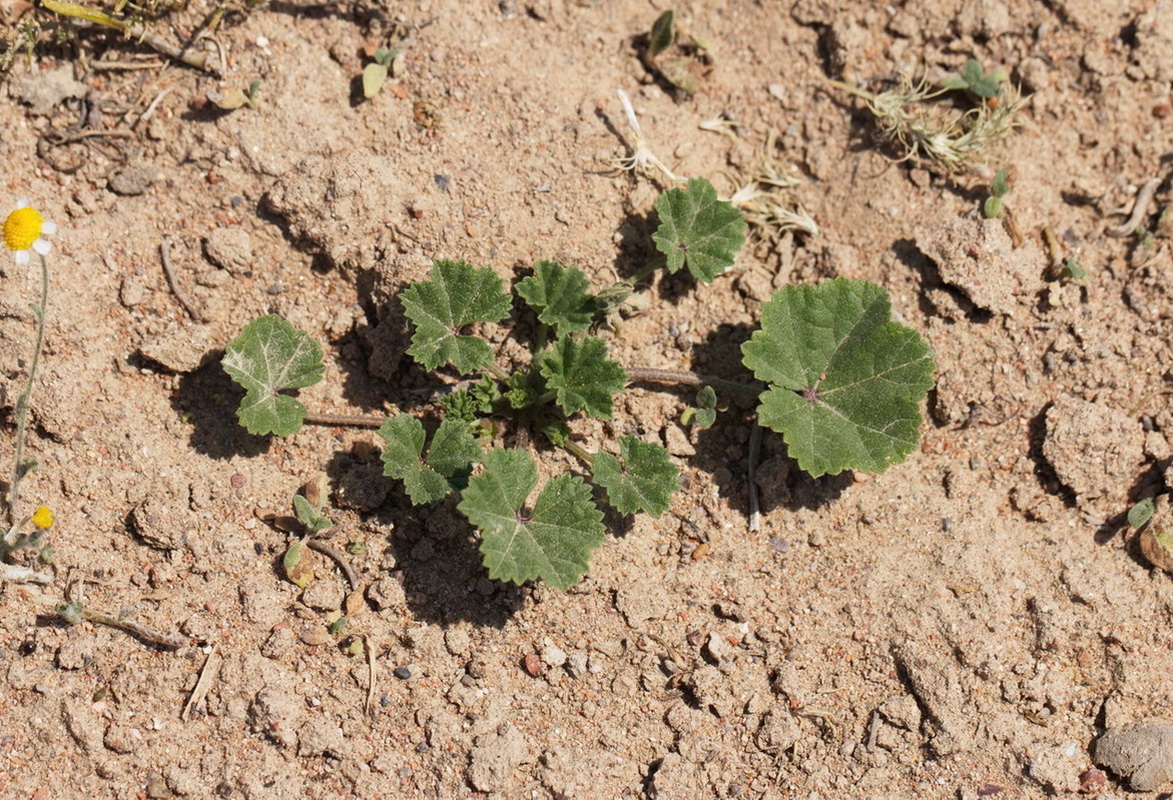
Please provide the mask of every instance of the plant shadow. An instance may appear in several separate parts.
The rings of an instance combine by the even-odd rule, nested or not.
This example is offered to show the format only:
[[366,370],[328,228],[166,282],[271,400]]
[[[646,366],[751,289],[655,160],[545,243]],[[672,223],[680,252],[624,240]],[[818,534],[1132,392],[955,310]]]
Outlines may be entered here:
[[[749,514],[749,445],[756,419],[757,399],[717,389],[719,413],[715,424],[710,428],[698,431],[695,438],[696,455],[690,459],[690,464],[710,475],[717,484],[720,495]],[[854,481],[850,473],[812,478],[800,469],[788,455],[781,434],[764,429],[755,476],[759,491],[760,509],[764,514],[777,508],[798,509],[816,509],[836,500]],[[697,372],[725,380],[750,385],[754,383],[753,375],[741,362],[741,344],[751,336],[756,327],[742,324],[722,324],[691,349]],[[684,403],[690,405],[696,392],[696,387],[660,387],[667,391],[675,391]]]
[[271,438],[249,434],[238,422],[234,412],[246,393],[223,371],[218,355],[212,362],[180,377],[178,388],[169,399],[176,414],[190,421],[192,428],[189,444],[197,452],[217,460],[227,460],[235,456],[253,457],[266,453],[271,445]]
[[391,578],[402,585],[407,605],[413,619],[443,626],[464,622],[481,627],[502,628],[522,606],[529,594],[530,589],[489,579],[478,548],[474,529],[456,509],[456,498],[452,495],[434,506],[413,506],[399,482],[382,476],[377,450],[361,460],[347,452],[336,452],[325,469],[333,485],[354,484],[355,472],[365,472],[372,485],[378,483],[380,495],[368,498],[367,503],[374,506],[365,524],[384,530],[382,558]]

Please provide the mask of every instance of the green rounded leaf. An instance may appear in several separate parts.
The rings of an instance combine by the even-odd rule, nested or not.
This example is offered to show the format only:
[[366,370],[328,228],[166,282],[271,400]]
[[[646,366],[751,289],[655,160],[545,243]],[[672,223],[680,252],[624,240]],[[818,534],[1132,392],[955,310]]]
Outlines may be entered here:
[[589,416],[597,418],[610,418],[612,411],[613,397],[626,386],[626,374],[620,364],[607,358],[607,346],[601,339],[590,337],[579,340],[568,337],[557,340],[552,347],[539,356],[540,373],[546,378],[548,387],[555,390],[557,403],[568,416],[582,410]]
[[274,434],[285,436],[298,432],[307,412],[303,405],[295,398],[279,393],[284,390],[305,388],[320,381],[324,373],[322,349],[308,335],[279,316],[272,315],[256,319],[246,325],[240,335],[227,346],[221,364],[226,373],[247,391],[237,411],[239,422],[250,433],[260,435]]
[[717,414],[716,407],[717,400],[715,390],[710,386],[704,386],[698,391],[695,401],[697,405],[694,410],[693,423],[697,428],[704,429],[711,427],[715,423]]
[[365,98],[369,99],[377,94],[385,82],[388,75],[388,68],[384,63],[374,62],[366,65],[363,70],[362,77],[363,93]]
[[743,245],[746,224],[740,212],[728,202],[718,200],[715,189],[708,180],[701,178],[690,179],[685,189],[673,189],[662,193],[655,205],[660,221],[660,226],[652,237],[658,250],[666,256],[668,272],[675,273],[685,266],[698,281],[709,283],[732,266],[737,253]]
[[562,590],[576,583],[588,569],[590,555],[603,539],[602,513],[591,500],[591,490],[579,477],[564,473],[550,480],[538,495],[531,512],[525,509],[525,502],[537,484],[537,469],[531,457],[524,451],[497,448],[484,454],[484,474],[471,478],[457,507],[482,534],[480,550],[491,578],[521,584],[530,580],[540,579]]
[[656,518],[669,508],[672,494],[680,488],[679,470],[670,460],[668,452],[662,445],[644,442],[632,436],[623,436],[619,438],[620,454],[618,458],[606,452],[595,453],[592,468],[592,479],[607,491],[609,501],[620,513],[627,514],[646,511]]
[[577,267],[566,267],[557,262],[541,261],[535,265],[535,273],[523,279],[516,285],[517,292],[537,314],[539,321],[553,327],[558,334],[584,331],[590,326],[597,308],[596,300],[589,292],[590,284],[584,273]]
[[786,286],[764,306],[761,327],[742,347],[744,364],[771,387],[762,395],[758,412],[761,423],[783,434],[789,453],[803,470],[815,477],[851,469],[879,472],[903,460],[919,441],[919,405],[933,384],[932,353],[917,332],[891,320],[887,291],[866,281],[852,281],[840,278],[814,286]]
[[1135,504],[1129,511],[1127,515],[1127,519],[1130,526],[1135,529],[1143,527],[1152,517],[1155,511],[1155,504],[1153,500],[1147,498]]
[[442,422],[433,437],[427,457],[423,456],[426,435],[422,423],[416,418],[401,414],[386,420],[378,431],[386,443],[381,458],[384,464],[384,475],[402,480],[413,506],[438,502],[450,492],[465,487],[472,463],[480,456],[480,449],[467,423],[457,419],[447,419]]
[[490,268],[475,268],[465,261],[435,261],[428,280],[414,283],[399,295],[406,313],[416,327],[408,353],[426,369],[435,369],[445,363],[451,363],[459,371],[465,374],[476,371],[492,359],[492,351],[488,343],[479,337],[463,335],[459,332],[464,326],[477,322],[497,322],[509,315],[510,299],[504,290],[502,281]]

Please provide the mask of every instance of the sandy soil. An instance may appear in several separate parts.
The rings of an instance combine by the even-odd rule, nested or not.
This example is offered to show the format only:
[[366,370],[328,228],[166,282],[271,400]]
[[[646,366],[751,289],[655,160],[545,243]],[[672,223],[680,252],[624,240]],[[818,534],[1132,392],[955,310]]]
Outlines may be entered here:
[[[168,62],[146,47],[92,30],[13,66],[0,101],[0,180],[9,204],[27,196],[56,222],[48,337],[28,448],[40,464],[23,497],[55,508],[53,584],[0,586],[0,783],[4,797],[615,797],[1004,798],[1126,793],[1127,775],[1091,771],[1097,736],[1169,712],[1171,578],[1147,565],[1122,517],[1134,500],[1164,491],[1173,427],[1168,385],[1171,249],[1157,222],[1169,199],[1173,10],[1167,2],[956,0],[886,4],[725,0],[679,4],[680,19],[712,45],[717,64],[691,97],[658,83],[640,60],[641,39],[662,7],[638,0],[426,1],[404,6],[271,4],[227,16],[204,47],[227,62],[223,78]],[[647,258],[654,185],[607,169],[629,135],[615,90],[630,92],[649,141],[678,173],[712,177],[747,164],[769,134],[820,234],[759,240],[711,287],[664,280],[612,344],[622,363],[700,369],[740,378],[737,351],[775,287],[840,275],[885,285],[898,318],[924,334],[939,366],[918,452],[884,474],[805,478],[772,433],[762,451],[763,528],[747,533],[749,411],[734,406],[692,440],[676,423],[690,394],[633,387],[604,432],[662,436],[678,457],[687,483],[668,514],[613,530],[583,583],[567,592],[488,581],[469,529],[450,503],[421,514],[381,474],[371,431],[313,426],[286,440],[249,437],[232,416],[239,394],[217,364],[222,348],[252,316],[280,312],[327,346],[327,381],[301,395],[315,411],[375,414],[420,403],[430,383],[402,354],[403,322],[391,297],[438,257],[468,259],[512,280],[540,258],[581,265],[600,287]],[[1019,246],[978,212],[990,177],[950,178],[919,162],[895,163],[860,103],[827,84],[957,72],[968,56],[1007,67],[1028,98],[1019,129],[993,156],[1019,173],[1008,202],[1026,239]],[[323,627],[351,589],[326,558],[303,593],[279,567],[289,536],[262,521],[319,470],[332,479],[336,546],[366,545],[352,560],[363,594],[351,630],[366,637],[374,655],[372,668]],[[12,463],[12,405],[24,382],[38,274],[5,264],[0,282],[0,379],[8,424],[0,464]],[[184,639],[169,650],[100,624],[64,625],[51,611],[66,596]],[[401,74],[363,103],[356,76],[398,21],[408,28]],[[215,6],[199,0],[155,23],[164,39],[190,36]],[[1044,228],[1089,272],[1085,282],[1054,281]],[[259,107],[220,112],[208,98],[260,79]],[[1111,237],[1150,178],[1161,181],[1134,235]],[[722,113],[742,124],[738,141],[697,128]],[[166,241],[179,292],[168,285],[159,256]],[[9,30],[28,7],[0,0]],[[202,673],[207,695],[182,713]],[[151,69],[110,68],[101,61],[158,63]]]

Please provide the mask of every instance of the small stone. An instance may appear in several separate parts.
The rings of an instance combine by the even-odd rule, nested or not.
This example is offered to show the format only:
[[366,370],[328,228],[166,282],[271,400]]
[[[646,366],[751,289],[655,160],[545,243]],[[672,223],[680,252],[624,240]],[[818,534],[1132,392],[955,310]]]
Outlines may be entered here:
[[1080,785],[1079,792],[1086,794],[1097,794],[1107,787],[1107,776],[1103,771],[1096,768],[1092,768],[1079,775]]
[[1173,778],[1173,723],[1155,720],[1108,730],[1096,740],[1093,746],[1094,762],[1126,779],[1133,791],[1155,792],[1164,790]]
[[119,299],[121,304],[127,308],[132,308],[142,303],[145,296],[146,288],[141,276],[135,275],[128,275],[122,280],[119,293]]
[[687,437],[681,428],[675,424],[668,424],[665,429],[665,440],[666,446],[670,454],[676,456],[693,456],[696,452],[692,444],[688,441]]
[[127,165],[109,177],[108,182],[109,189],[120,196],[136,196],[145,193],[157,178],[157,170],[153,165],[142,162],[135,162]]
[[324,625],[311,625],[304,629],[299,637],[303,644],[310,646],[320,646],[331,642],[333,638],[327,629]]
[[711,631],[708,636],[704,649],[707,656],[715,663],[719,665],[729,660],[732,656],[732,649],[728,642],[716,631]]
[[563,666],[567,660],[567,653],[552,643],[547,642],[543,648],[540,655],[541,661],[553,668],[558,668]]
[[392,672],[397,679],[403,680],[407,680],[411,678],[412,674],[409,668],[405,666],[399,666]]
[[148,779],[146,786],[146,796],[154,800],[160,800],[164,798],[169,798],[173,796],[164,779],[161,775],[153,774]]
[[532,677],[536,677],[540,675],[542,670],[542,662],[539,655],[531,653],[526,655],[522,660],[522,666],[526,673]]
[[588,660],[586,654],[578,651],[568,654],[565,666],[568,673],[572,678],[577,679],[588,673]]
[[251,238],[247,232],[238,227],[215,228],[204,240],[204,250],[207,257],[214,265],[235,274],[245,274],[252,270],[253,254]]

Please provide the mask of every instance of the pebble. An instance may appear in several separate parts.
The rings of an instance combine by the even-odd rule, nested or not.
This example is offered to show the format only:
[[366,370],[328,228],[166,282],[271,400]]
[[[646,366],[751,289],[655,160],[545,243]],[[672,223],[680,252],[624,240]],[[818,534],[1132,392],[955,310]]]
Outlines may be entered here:
[[687,437],[681,428],[677,425],[673,424],[669,424],[665,429],[665,440],[667,449],[671,455],[680,456],[693,456],[696,452],[695,447],[688,441]]
[[1170,784],[1169,776],[1173,776],[1173,723],[1156,719],[1128,726],[1110,729],[1097,739],[1093,747],[1094,762],[1098,765],[1104,767],[1126,779],[1132,791],[1145,792],[1164,791]]
[[540,655],[541,661],[553,668],[562,667],[566,662],[568,657],[565,651],[548,641],[543,648]]
[[108,181],[108,189],[121,196],[136,196],[145,193],[157,178],[157,169],[152,165],[140,162],[135,162],[128,165],[111,175]]
[[542,662],[539,655],[531,653],[526,655],[522,660],[522,666],[526,673],[532,677],[536,677],[541,674],[542,666]]
[[705,653],[718,665],[728,661],[732,656],[732,649],[728,642],[716,631],[711,631],[708,636],[705,646]]
[[573,652],[567,656],[565,667],[569,675],[573,678],[577,679],[588,673],[588,660],[586,655],[581,652]]
[[400,680],[407,680],[411,678],[412,674],[409,668],[405,666],[399,666],[393,671],[393,675]]
[[246,274],[251,268],[253,260],[253,249],[250,235],[244,230],[238,227],[223,227],[213,230],[204,240],[204,250],[207,257],[214,265],[235,274]]

